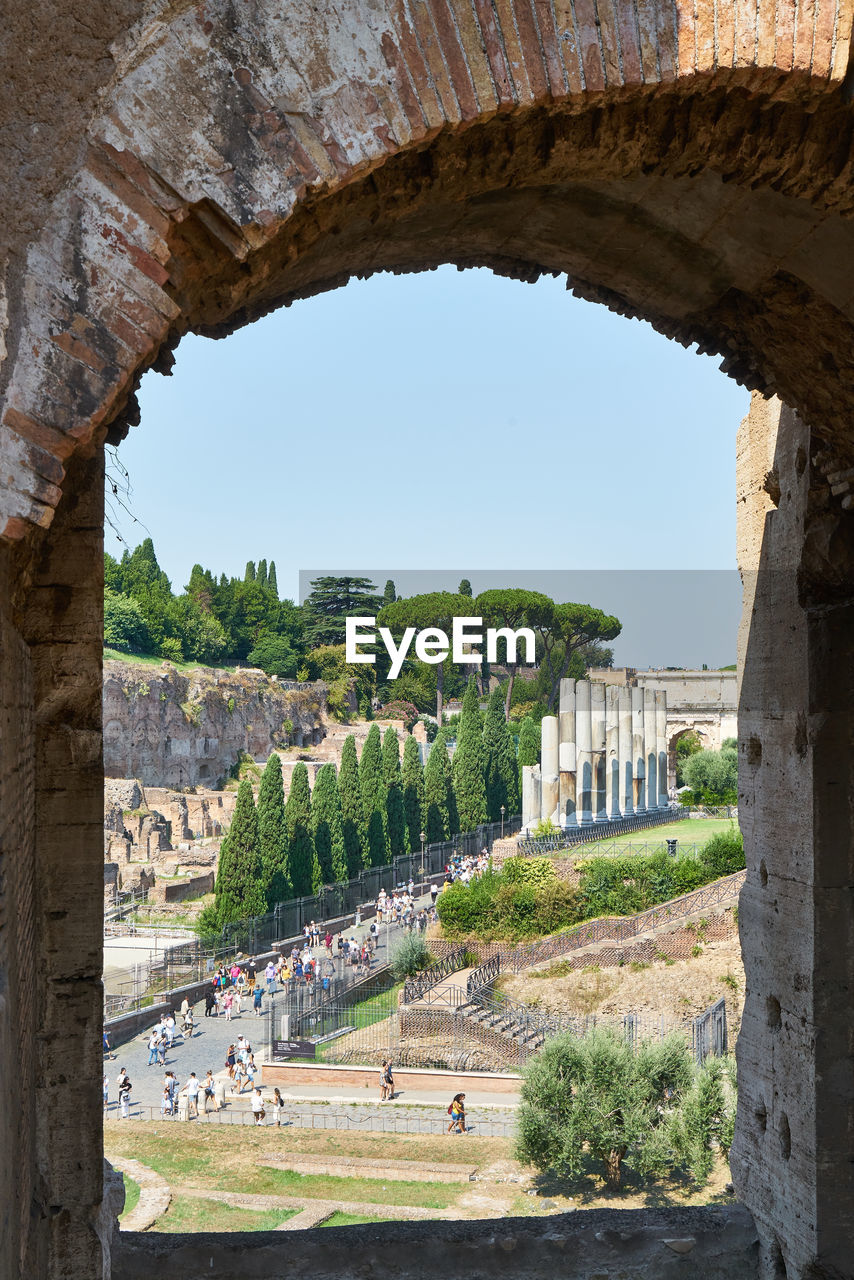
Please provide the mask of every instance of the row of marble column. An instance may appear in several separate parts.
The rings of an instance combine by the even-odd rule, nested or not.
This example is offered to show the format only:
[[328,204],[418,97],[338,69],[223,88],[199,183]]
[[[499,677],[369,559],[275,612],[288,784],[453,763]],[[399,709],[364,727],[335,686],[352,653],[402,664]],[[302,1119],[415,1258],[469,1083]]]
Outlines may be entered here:
[[665,691],[584,681],[562,680],[560,691],[559,716],[544,716],[542,723],[541,765],[523,769],[523,824],[529,827],[544,819],[563,828],[617,819],[668,805],[667,707]]

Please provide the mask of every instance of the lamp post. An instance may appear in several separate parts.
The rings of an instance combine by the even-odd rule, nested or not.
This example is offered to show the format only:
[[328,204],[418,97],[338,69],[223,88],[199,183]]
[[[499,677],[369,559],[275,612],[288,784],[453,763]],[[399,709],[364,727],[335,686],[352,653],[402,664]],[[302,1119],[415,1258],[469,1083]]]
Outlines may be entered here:
[[421,848],[421,879],[423,885],[424,875],[424,862],[425,846],[426,834],[423,830],[420,832]]
[[505,806],[503,803],[500,807],[501,819],[501,838],[503,841],[504,833],[504,824]]

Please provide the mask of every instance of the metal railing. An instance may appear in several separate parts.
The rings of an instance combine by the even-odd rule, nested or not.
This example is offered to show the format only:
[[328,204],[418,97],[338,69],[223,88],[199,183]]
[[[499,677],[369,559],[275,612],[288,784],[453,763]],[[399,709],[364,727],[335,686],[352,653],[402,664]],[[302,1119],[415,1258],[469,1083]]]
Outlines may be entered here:
[[466,967],[467,949],[464,945],[456,948],[443,957],[434,961],[425,969],[413,977],[407,979],[404,988],[404,1003],[410,1003],[422,999],[426,992],[454,973]]
[[564,829],[558,835],[539,838],[531,836],[519,841],[519,851],[521,855],[532,856],[541,855],[593,841],[681,821],[689,818],[689,809],[680,806],[675,808],[664,808],[581,827]]
[[[315,1130],[330,1130],[400,1134],[444,1134],[448,1121],[443,1098],[440,1108],[441,1116],[421,1114],[414,1108],[406,1108],[404,1104],[384,1104],[382,1112],[361,1105],[359,1112],[343,1111],[327,1106],[309,1111],[297,1110],[285,1104],[282,1126]],[[251,1110],[226,1107],[219,1112],[211,1111],[184,1120],[176,1116],[163,1116],[158,1107],[130,1102],[129,1120],[186,1123],[255,1126],[255,1119]],[[467,1124],[483,1136],[512,1137],[515,1132],[515,1119],[498,1118],[493,1112],[478,1112],[477,1107],[467,1110]],[[270,1091],[265,1089],[263,1094],[268,1100],[266,1115],[261,1127],[273,1126],[269,1096]],[[106,1114],[107,1118],[117,1118],[117,1106],[112,1104]]]
[[501,964],[500,954],[495,954],[470,974],[467,980],[466,994],[470,999],[474,993],[485,987],[492,985],[500,974]]

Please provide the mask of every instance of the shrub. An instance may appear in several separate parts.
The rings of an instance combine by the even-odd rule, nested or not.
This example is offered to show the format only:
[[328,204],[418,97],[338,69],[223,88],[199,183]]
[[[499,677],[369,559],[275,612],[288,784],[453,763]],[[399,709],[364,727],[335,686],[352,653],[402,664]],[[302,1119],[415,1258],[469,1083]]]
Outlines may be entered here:
[[722,832],[712,837],[700,851],[699,861],[703,868],[715,879],[734,873],[746,867],[742,834],[733,826],[729,832]]
[[402,981],[426,968],[431,963],[433,958],[423,937],[417,933],[406,933],[400,942],[391,959],[391,967],[393,975],[396,981]]
[[162,642],[160,648],[160,656],[165,660],[176,663],[183,663],[183,652],[180,640],[174,637],[167,637]]
[[507,859],[502,868],[502,874],[509,883],[524,883],[540,886],[556,879],[556,873],[553,863],[546,857],[527,857],[516,856]]
[[403,720],[406,729],[410,732],[419,717],[418,708],[411,702],[401,699],[393,699],[378,710],[376,714],[377,719]]
[[554,838],[560,835],[560,829],[549,819],[541,819],[532,830],[531,835],[535,838],[539,839]]

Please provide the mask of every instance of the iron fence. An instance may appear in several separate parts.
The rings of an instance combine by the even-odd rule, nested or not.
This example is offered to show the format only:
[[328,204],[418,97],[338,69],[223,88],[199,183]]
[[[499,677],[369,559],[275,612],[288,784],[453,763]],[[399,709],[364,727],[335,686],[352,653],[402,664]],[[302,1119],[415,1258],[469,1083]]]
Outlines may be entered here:
[[466,994],[469,998],[477,991],[493,984],[500,973],[501,962],[500,955],[496,954],[472,972],[467,979]]
[[548,837],[529,837],[519,842],[519,852],[523,855],[532,856],[541,855],[582,844],[605,837],[613,837],[684,820],[689,817],[689,809],[679,806],[660,809],[577,828],[566,828],[557,835]]
[[[384,1104],[382,1111],[359,1103],[359,1110],[342,1110],[333,1105],[318,1105],[316,1110],[297,1110],[295,1104],[285,1105],[282,1123],[284,1127],[318,1130],[330,1130],[400,1134],[442,1134],[447,1130],[448,1119],[443,1098],[440,1106],[441,1114],[437,1116],[423,1114],[400,1103]],[[220,1124],[255,1127],[255,1119],[250,1109],[226,1108],[182,1119],[177,1116],[164,1116],[157,1107],[130,1102],[129,1121],[162,1121],[166,1123]],[[466,1118],[467,1126],[483,1136],[512,1137],[515,1133],[515,1118],[498,1117],[491,1111],[485,1114],[476,1108],[467,1109]],[[274,1125],[269,1104],[261,1128]],[[116,1106],[111,1106],[106,1115],[110,1118],[117,1118]]]
[[697,1018],[677,1018],[629,1012],[612,1015],[579,1015],[547,1011],[479,991],[469,997],[461,986],[430,991],[417,1004],[387,1009],[327,1006],[302,1021],[300,1035],[313,1040],[318,1060],[327,1064],[372,1066],[385,1059],[400,1067],[416,1067],[469,1072],[514,1073],[554,1037],[566,1033],[582,1038],[597,1027],[610,1029],[629,1042],[635,1051],[645,1042],[662,1040],[675,1032],[685,1038],[699,1063],[708,1055],[727,1052],[726,1002],[720,1001]]
[[[646,841],[621,843],[617,840],[608,842],[595,842],[588,845],[575,846],[583,859],[606,857],[649,855],[664,852],[671,852],[668,841],[652,842]],[[685,842],[674,839],[679,857],[697,857],[703,846],[695,842]]]
[[421,998],[425,992],[434,987],[445,978],[466,967],[467,948],[463,945],[456,948],[443,957],[432,962],[428,967],[406,981],[404,988],[404,1001],[409,1003]]

